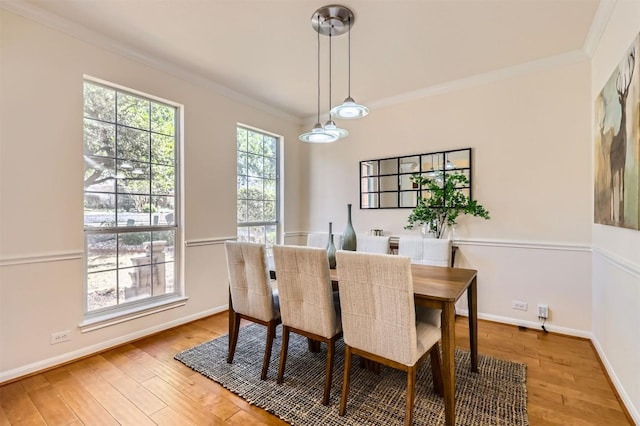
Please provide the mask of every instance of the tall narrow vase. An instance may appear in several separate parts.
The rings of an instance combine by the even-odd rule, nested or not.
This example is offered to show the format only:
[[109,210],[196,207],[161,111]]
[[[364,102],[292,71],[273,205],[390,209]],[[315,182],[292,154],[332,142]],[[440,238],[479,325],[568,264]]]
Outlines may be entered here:
[[327,254],[329,262],[329,265],[331,269],[335,269],[336,265],[336,257],[335,259],[336,248],[334,244],[334,242],[332,230],[332,222],[329,222],[329,234],[327,246]]
[[348,203],[348,216],[347,225],[343,233],[342,240],[342,249],[345,250],[356,251],[357,245],[356,233],[352,225],[351,215],[351,211],[352,205]]

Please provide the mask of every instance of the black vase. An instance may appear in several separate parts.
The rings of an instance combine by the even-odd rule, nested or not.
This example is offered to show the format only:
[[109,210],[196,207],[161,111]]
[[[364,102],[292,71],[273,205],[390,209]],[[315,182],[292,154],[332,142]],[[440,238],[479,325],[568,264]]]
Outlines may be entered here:
[[347,225],[343,233],[342,238],[342,250],[356,251],[357,245],[356,233],[352,225],[351,214],[351,209],[352,205],[348,203],[348,218]]
[[335,269],[336,265],[336,257],[335,259],[336,248],[334,244],[333,236],[332,231],[332,222],[329,222],[329,234],[327,246],[327,254],[329,262],[329,265],[331,269]]

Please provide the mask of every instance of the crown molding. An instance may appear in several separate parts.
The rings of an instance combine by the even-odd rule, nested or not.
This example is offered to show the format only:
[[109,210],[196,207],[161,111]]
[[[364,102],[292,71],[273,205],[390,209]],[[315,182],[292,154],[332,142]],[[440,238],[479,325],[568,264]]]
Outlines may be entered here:
[[595,51],[610,19],[617,2],[617,0],[600,0],[599,4],[588,34],[585,40],[583,47],[584,52],[591,57]]
[[374,102],[368,103],[370,109],[381,108],[399,104],[441,94],[484,85],[494,82],[547,70],[588,60],[589,56],[582,50],[575,50],[573,51],[517,65],[496,70],[440,84],[390,97]]
[[43,10],[23,0],[0,0],[0,8],[34,21],[64,33],[80,40],[136,61],[176,77],[211,90],[220,95],[279,117],[295,124],[301,125],[301,119],[275,107],[259,101],[242,93],[238,92],[199,74],[195,73],[168,61],[162,60],[138,50],[134,49],[101,34],[87,27]]

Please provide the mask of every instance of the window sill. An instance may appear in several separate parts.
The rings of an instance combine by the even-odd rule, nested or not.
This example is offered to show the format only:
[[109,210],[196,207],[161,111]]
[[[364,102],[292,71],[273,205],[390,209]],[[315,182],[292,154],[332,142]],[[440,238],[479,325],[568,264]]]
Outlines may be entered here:
[[181,296],[157,302],[153,304],[132,308],[128,310],[120,311],[86,319],[78,325],[82,333],[90,332],[147,316],[185,305],[188,298]]

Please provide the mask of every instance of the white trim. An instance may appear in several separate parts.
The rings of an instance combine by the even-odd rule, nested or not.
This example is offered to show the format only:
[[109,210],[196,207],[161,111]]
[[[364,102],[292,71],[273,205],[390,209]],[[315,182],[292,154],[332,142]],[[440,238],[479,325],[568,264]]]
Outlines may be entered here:
[[593,247],[593,252],[607,262],[616,267],[640,279],[640,265],[634,264],[610,252],[598,247]]
[[85,319],[79,326],[82,333],[86,333],[133,320],[164,311],[175,308],[185,306],[189,297],[181,297],[159,301],[152,304],[148,304],[125,311],[120,311],[107,315]]
[[370,109],[382,108],[399,104],[432,96],[469,88],[480,86],[514,77],[536,73],[588,60],[589,56],[582,50],[575,50],[570,52],[548,57],[518,65],[504,68],[436,85],[390,97],[369,103]]
[[135,340],[165,330],[222,312],[228,309],[228,305],[223,305],[188,316],[141,330],[90,346],[86,347],[59,355],[14,369],[0,372],[0,385],[7,381],[41,371],[97,353]]
[[600,0],[598,6],[596,13],[593,20],[588,34],[583,45],[583,49],[587,55],[592,56],[599,43],[609,21],[615,7],[617,0]]
[[83,250],[76,250],[72,251],[67,251],[51,252],[39,254],[35,254],[7,257],[0,259],[0,267],[28,264],[32,264],[48,262],[53,262],[75,260],[82,259],[84,255]]
[[[535,330],[542,331],[541,327],[542,323],[540,322],[530,321],[496,315],[490,314],[478,313],[476,318],[501,323],[524,327]],[[593,340],[593,335],[591,331],[582,330],[564,327],[554,326],[549,324],[545,324],[545,327],[548,331],[560,334]],[[456,309],[456,313],[468,317],[468,310],[464,309]]]
[[235,236],[231,236],[227,237],[218,237],[214,238],[196,239],[189,240],[185,241],[185,247],[194,247],[211,245],[215,245],[224,244],[225,241],[230,240],[235,240],[238,238]]
[[221,95],[279,117],[288,121],[301,125],[301,119],[273,106],[252,98],[245,94],[238,92],[199,74],[185,69],[173,63],[159,59],[141,51],[129,47],[124,44],[102,35],[87,27],[43,10],[23,0],[0,0],[0,8],[2,8],[86,42],[113,52],[174,76],[207,88]]
[[304,237],[308,236],[309,232],[296,231],[294,232],[285,232],[284,234],[284,238]]
[[454,239],[452,244],[459,246],[465,245],[474,246],[488,246],[510,248],[535,249],[546,250],[576,251],[583,252],[591,252],[591,246],[584,244],[561,243],[538,241],[528,241],[506,240],[472,239]]
[[615,371],[608,359],[604,350],[595,336],[593,336],[591,340],[599,356],[602,363],[608,374],[610,379],[613,384],[625,407],[627,409],[635,424],[640,425],[640,414],[634,405],[633,401],[632,401],[615,373]]

